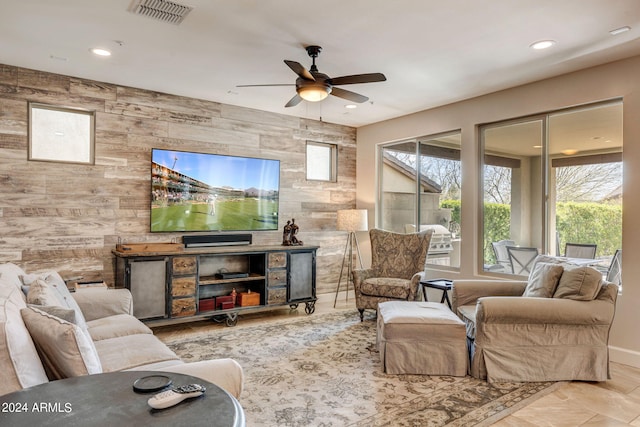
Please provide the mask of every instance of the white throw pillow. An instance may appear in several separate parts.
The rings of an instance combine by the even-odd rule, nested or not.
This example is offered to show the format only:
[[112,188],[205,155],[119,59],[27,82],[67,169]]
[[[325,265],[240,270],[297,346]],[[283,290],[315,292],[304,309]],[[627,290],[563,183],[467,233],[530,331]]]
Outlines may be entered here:
[[522,296],[525,297],[534,297],[551,298],[554,294],[563,273],[564,269],[562,265],[542,262],[538,262],[532,270],[525,290]]
[[0,396],[24,388],[49,382],[31,337],[21,317],[20,310],[26,306],[20,289],[12,284],[8,286],[4,282],[0,287],[0,367]]
[[85,331],[87,328],[85,318],[80,308],[68,289],[64,281],[57,272],[53,271],[41,275],[34,280],[28,282],[29,286],[29,290],[27,296],[27,303],[30,304],[46,306],[57,306],[74,310],[75,312],[75,323]]
[[78,326],[56,317],[34,307],[30,306],[21,310],[21,314],[27,328],[40,354],[46,371],[51,379],[60,379],[90,374],[102,373],[102,368],[99,357],[89,335]]

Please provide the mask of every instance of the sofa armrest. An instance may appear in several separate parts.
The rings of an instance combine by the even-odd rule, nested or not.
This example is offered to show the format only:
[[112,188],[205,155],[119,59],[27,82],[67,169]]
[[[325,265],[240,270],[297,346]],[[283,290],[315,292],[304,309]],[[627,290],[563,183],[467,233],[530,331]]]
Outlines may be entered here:
[[457,314],[457,308],[461,306],[475,304],[479,298],[493,296],[522,296],[527,283],[526,281],[508,281],[486,280],[454,280],[452,287],[452,311]]
[[133,305],[131,293],[127,289],[99,288],[93,289],[89,288],[87,289],[78,289],[72,295],[78,304],[84,316],[86,321],[94,320],[118,314],[126,314],[133,315]]
[[476,311],[476,326],[483,324],[528,324],[587,325],[610,325],[613,319],[614,311],[614,305],[608,302],[596,300],[588,301],[578,301],[560,298],[506,297],[486,297],[478,300]]

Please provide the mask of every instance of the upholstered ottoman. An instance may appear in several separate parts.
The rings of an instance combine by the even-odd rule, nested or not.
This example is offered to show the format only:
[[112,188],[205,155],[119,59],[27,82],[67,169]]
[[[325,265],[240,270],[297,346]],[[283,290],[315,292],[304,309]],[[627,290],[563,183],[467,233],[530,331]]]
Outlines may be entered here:
[[445,304],[430,302],[389,301],[380,303],[377,321],[377,344],[384,371],[389,374],[415,374],[438,375],[465,376],[467,372],[468,360],[466,341],[465,325]]

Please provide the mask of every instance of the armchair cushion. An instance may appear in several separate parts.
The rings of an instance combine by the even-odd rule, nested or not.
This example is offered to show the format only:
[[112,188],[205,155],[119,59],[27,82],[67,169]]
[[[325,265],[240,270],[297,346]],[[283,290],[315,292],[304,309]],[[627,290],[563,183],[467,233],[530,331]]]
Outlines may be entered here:
[[365,280],[360,287],[360,292],[365,295],[380,297],[385,297],[399,299],[408,299],[410,294],[411,286],[411,280],[396,278],[371,278]]
[[550,298],[553,296],[559,281],[563,274],[564,268],[558,264],[554,264],[537,262],[531,273],[525,290],[522,296],[525,297],[537,297]]
[[557,288],[553,296],[555,298],[564,298],[582,301],[590,301],[596,298],[600,290],[602,283],[602,273],[591,267],[578,267],[576,268],[565,268],[564,272],[561,277]]
[[457,312],[462,321],[465,323],[466,335],[468,339],[474,340],[476,335],[476,326],[475,328],[476,320],[476,305],[466,305],[458,308]]

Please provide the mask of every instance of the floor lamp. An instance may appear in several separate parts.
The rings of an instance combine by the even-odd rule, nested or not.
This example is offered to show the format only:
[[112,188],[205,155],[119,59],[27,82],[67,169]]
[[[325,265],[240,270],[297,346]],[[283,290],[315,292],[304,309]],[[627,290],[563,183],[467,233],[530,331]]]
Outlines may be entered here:
[[346,210],[337,210],[337,230],[342,231],[348,231],[348,236],[344,252],[339,281],[334,301],[334,308],[335,308],[338,294],[340,290],[345,264],[347,265],[346,296],[346,300],[348,300],[349,283],[352,282],[353,259],[354,245],[361,269],[363,266],[356,233],[358,231],[368,231],[367,209],[348,209]]

